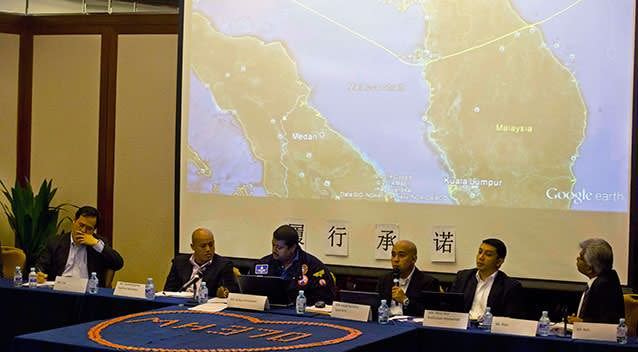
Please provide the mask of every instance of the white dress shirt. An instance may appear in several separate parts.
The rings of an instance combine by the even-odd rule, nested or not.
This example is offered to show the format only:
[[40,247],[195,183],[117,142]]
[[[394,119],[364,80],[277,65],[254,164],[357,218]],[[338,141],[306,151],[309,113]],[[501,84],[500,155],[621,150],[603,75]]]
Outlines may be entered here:
[[[394,316],[399,315],[403,315],[403,306],[402,302],[396,302],[395,300],[391,300],[390,313],[390,315]],[[405,278],[399,278],[399,287],[404,291],[402,292],[406,293],[410,283],[412,275],[413,275],[415,268],[414,266],[413,268],[409,275]]]
[[498,270],[484,280],[480,279],[479,270],[476,273],[477,284],[472,305],[469,314],[470,319],[478,319],[484,315],[487,305],[488,298],[495,278],[498,272]]
[[[87,264],[87,249],[85,245],[77,244],[74,243],[72,235],[71,235],[71,241],[66,264],[62,276],[66,276],[84,278],[88,278],[89,276]],[[97,244],[92,247],[94,249],[100,254],[104,248],[104,242],[100,239]]]
[[[191,275],[189,279],[189,280],[193,278],[197,273],[200,269],[200,265],[197,264],[194,259],[193,255],[192,254],[189,260],[193,267]],[[195,284],[196,292],[198,292],[201,285],[202,280],[198,280]],[[193,284],[186,289],[187,292],[193,292]]]
[[588,280],[587,285],[587,289],[582,293],[579,304],[576,316],[579,317],[580,317],[582,307],[585,295],[587,294],[593,283],[597,278],[598,277],[595,277]]

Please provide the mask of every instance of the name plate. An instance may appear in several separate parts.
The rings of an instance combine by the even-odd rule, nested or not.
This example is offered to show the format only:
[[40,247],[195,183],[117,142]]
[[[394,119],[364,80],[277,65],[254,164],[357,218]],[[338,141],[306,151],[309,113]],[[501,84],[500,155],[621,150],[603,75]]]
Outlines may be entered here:
[[423,326],[430,327],[437,327],[446,328],[461,329],[466,330],[468,325],[469,313],[463,313],[442,311],[430,310],[426,310],[424,313]]
[[122,281],[118,281],[114,290],[113,295],[118,296],[137,298],[146,299],[145,288],[145,284],[126,282]]
[[530,320],[526,320],[503,317],[494,317],[491,328],[491,333],[499,333],[515,335],[526,336],[536,336],[538,322]]
[[251,310],[262,311],[269,309],[269,302],[266,296],[255,295],[234,293],[229,293],[227,301],[228,303],[228,308],[234,308]]
[[575,339],[595,340],[608,341],[616,341],[616,331],[617,325],[615,324],[589,323],[583,322],[575,322],[573,326],[573,331],[572,338]]
[[371,307],[367,305],[356,304],[343,302],[334,301],[332,307],[331,317],[344,319],[365,322],[370,321],[372,317]]
[[71,277],[61,276],[57,276],[53,285],[53,289],[57,291],[62,291],[80,293],[85,293],[87,288],[88,278]]

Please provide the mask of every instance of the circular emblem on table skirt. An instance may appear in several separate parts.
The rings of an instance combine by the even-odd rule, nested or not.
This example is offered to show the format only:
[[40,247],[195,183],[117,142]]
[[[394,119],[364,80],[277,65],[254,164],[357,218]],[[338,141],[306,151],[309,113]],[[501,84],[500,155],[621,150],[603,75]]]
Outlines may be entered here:
[[98,344],[118,349],[134,351],[147,351],[170,352],[174,351],[225,352],[249,352],[291,350],[325,346],[337,344],[355,339],[362,334],[361,330],[345,326],[313,320],[284,320],[292,317],[280,316],[283,320],[265,320],[252,316],[238,313],[218,312],[214,313],[198,311],[168,310],[137,313],[111,319],[97,324],[88,330],[88,338]]

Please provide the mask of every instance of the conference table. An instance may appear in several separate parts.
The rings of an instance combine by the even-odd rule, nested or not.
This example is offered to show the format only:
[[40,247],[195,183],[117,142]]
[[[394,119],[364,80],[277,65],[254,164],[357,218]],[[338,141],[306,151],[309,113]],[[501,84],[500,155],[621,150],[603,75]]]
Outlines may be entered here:
[[199,312],[190,310],[183,306],[170,306],[150,311],[131,314],[120,317],[18,336],[14,342],[14,352],[38,351],[47,352],[72,351],[110,351],[119,350],[142,351],[229,351],[246,352],[291,350],[340,352],[345,351],[386,351],[399,348],[401,352],[418,351],[565,351],[569,352],[626,351],[638,349],[635,339],[631,339],[629,344],[621,345],[610,342],[586,341],[554,336],[544,337],[530,337],[491,333],[480,330],[463,330],[423,327],[419,324],[407,322],[392,322],[386,325],[348,321],[317,315],[296,316],[292,310],[280,309],[267,312],[254,312],[228,309],[218,313]]
[[18,336],[14,342],[14,352],[39,351],[107,351],[120,350],[143,351],[231,351],[242,352],[301,350],[310,352],[325,351],[337,352],[346,351],[388,351],[409,341],[416,343],[415,334],[418,328],[412,325],[385,326],[377,324],[335,319],[314,315],[297,316],[289,309],[281,309],[268,312],[257,312],[227,309],[221,312],[206,312],[190,310],[183,306],[171,306],[147,312],[131,314],[122,317]]
[[0,280],[0,297],[5,306],[3,320],[12,324],[3,324],[2,335],[5,343],[0,350],[9,350],[7,341],[13,338],[12,351],[108,351],[119,350],[146,351],[169,351],[177,349],[188,349],[206,351],[264,351],[287,350],[318,351],[386,351],[399,348],[401,352],[446,350],[451,351],[571,351],[585,352],[638,350],[638,344],[633,337],[627,345],[608,342],[586,341],[554,336],[544,337],[530,337],[491,333],[480,330],[461,330],[425,327],[413,322],[392,322],[387,325],[380,325],[375,322],[366,323],[343,320],[316,314],[296,315],[293,309],[281,308],[258,312],[228,309],[218,313],[196,312],[184,305],[186,299],[158,297],[154,301],[115,296],[111,289],[101,289],[97,295],[78,294],[41,289],[13,288],[10,282]]

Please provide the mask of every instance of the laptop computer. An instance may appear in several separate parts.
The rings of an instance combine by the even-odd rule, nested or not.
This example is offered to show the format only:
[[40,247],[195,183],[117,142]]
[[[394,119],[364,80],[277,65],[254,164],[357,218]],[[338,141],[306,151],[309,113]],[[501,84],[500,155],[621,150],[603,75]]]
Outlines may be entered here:
[[351,290],[340,290],[339,293],[340,298],[339,301],[349,303],[359,304],[363,305],[367,305],[371,307],[372,313],[372,319],[376,321],[378,314],[378,309],[380,305],[380,298],[378,292],[357,291]]
[[421,291],[421,295],[419,299],[424,305],[426,310],[433,310],[455,312],[464,312],[464,293],[432,291]]
[[237,278],[241,293],[247,294],[267,296],[270,304],[274,306],[288,306],[292,304],[292,300],[288,295],[288,289],[290,286],[290,280],[286,280],[282,278],[274,276],[248,275],[242,275]]

